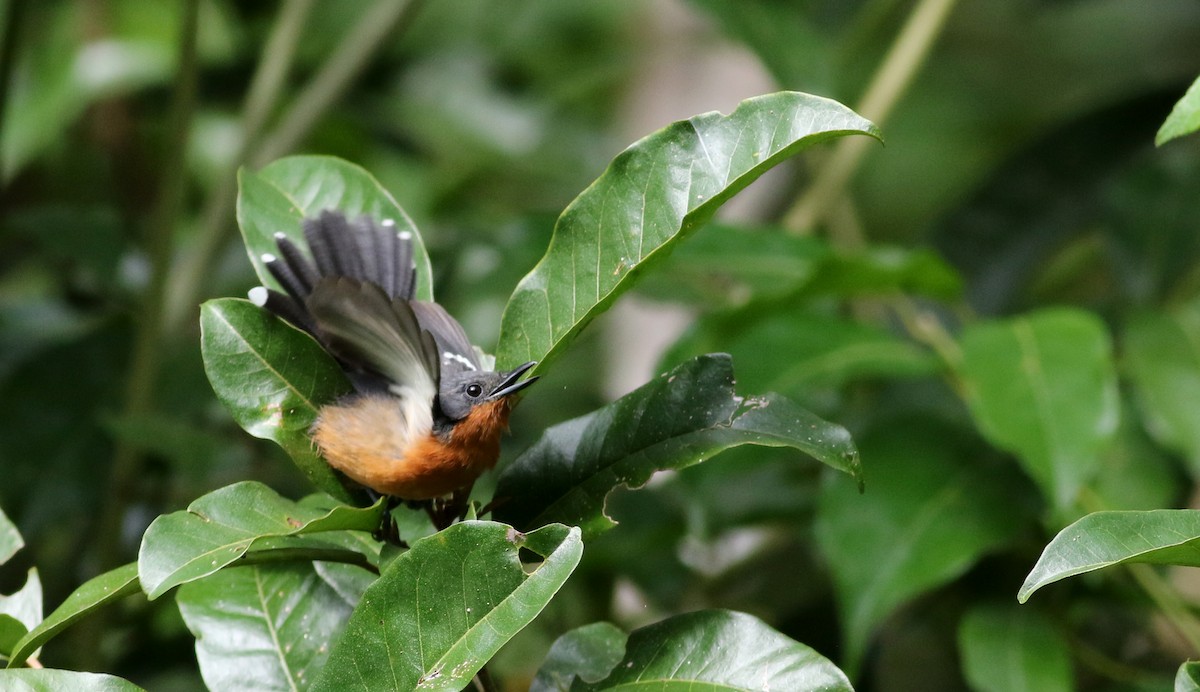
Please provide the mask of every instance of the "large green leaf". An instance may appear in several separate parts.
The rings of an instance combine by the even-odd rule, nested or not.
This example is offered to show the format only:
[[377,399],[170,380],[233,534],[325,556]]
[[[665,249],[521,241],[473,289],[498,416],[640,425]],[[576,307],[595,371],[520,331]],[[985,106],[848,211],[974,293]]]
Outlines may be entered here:
[[1118,564],[1141,563],[1200,566],[1200,510],[1151,510],[1147,511],[1102,511],[1085,516],[1060,531],[1045,549],[1018,592],[1018,600],[1023,603],[1039,588],[1065,578]]
[[312,562],[236,567],[181,586],[176,599],[185,622],[196,638],[196,654],[206,686],[212,691],[269,690],[306,690],[325,664],[332,647],[366,588],[376,579],[372,573],[355,566]]
[[961,343],[963,355],[961,373],[971,408],[982,432],[996,445],[1014,453],[1054,506],[1060,510],[1070,505],[1081,487],[1090,480],[1098,467],[1101,451],[1117,427],[1119,408],[1116,381],[1108,335],[1102,322],[1090,313],[1067,309],[1049,309],[1014,319],[973,325],[964,332]]
[[597,682],[607,677],[624,656],[627,634],[612,624],[605,621],[582,626],[560,636],[551,647],[530,688],[530,692],[567,692],[577,679],[587,682]]
[[1181,665],[1178,670],[1174,682],[1174,692],[1200,692],[1200,662],[1192,661],[1188,661]]
[[964,615],[959,628],[959,647],[963,662],[963,672],[972,689],[982,692],[1009,692],[1013,690],[1033,690],[1049,692],[1074,690],[1069,647],[1052,623],[1034,609],[1009,606],[978,606]]
[[74,692],[141,692],[143,688],[125,680],[114,676],[103,674],[50,669],[9,669],[0,671],[0,689],[13,692],[60,692],[67,690]]
[[604,310],[644,272],[669,252],[671,247],[708,221],[724,202],[782,160],[813,144],[851,133],[877,136],[875,127],[835,101],[793,92],[783,92],[745,100],[728,116],[713,112],[675,123],[633,144],[613,160],[607,171],[570,204],[557,221],[553,237],[544,257],[518,286],[504,312],[497,352],[498,367],[505,368],[530,360],[549,363],[589,321]]
[[627,640],[625,657],[604,680],[591,684],[579,680],[570,689],[580,691],[621,689],[626,690],[713,690],[853,690],[847,676],[831,662],[812,649],[785,636],[750,615],[729,611],[709,610],[679,615],[632,632]]
[[382,499],[370,508],[354,508],[342,505],[324,509],[289,501],[259,482],[243,481],[214,491],[194,501],[187,509],[158,517],[145,532],[139,553],[138,570],[142,587],[152,600],[175,586],[207,576],[234,562],[253,549],[299,548],[318,554],[324,549],[335,551],[341,549],[339,543],[291,537],[322,532],[351,531],[371,532],[378,528],[384,511]]
[[1200,304],[1190,304],[1170,312],[1148,312],[1137,315],[1126,325],[1124,354],[1147,428],[1162,444],[1184,455],[1188,460],[1194,473],[1200,473]]
[[1034,510],[1012,502],[1024,491],[1017,474],[1006,474],[1004,468],[983,463],[977,451],[959,450],[953,432],[906,419],[889,423],[889,427],[862,440],[863,454],[872,461],[870,491],[860,496],[851,484],[836,476],[822,489],[814,531],[831,570],[841,614],[847,668],[856,669],[873,630],[899,605],[964,573],[985,554],[1005,544],[1033,520]]
[[72,592],[61,605],[15,644],[8,667],[18,667],[38,648],[68,627],[96,610],[130,594],[140,591],[137,576],[137,563],[131,563],[90,579]]
[[590,536],[616,525],[604,512],[605,498],[617,486],[640,487],[658,470],[683,468],[707,459],[728,448],[747,444],[797,449],[861,481],[860,459],[847,431],[812,414],[777,395],[745,399],[735,394],[731,359],[724,353],[696,358],[659,377],[602,409],[548,429],[539,441],[499,474],[496,518],[527,529],[553,522],[581,526]]
[[1178,101],[1157,133],[1155,139],[1155,144],[1159,146],[1173,139],[1187,135],[1200,130],[1200,77],[1190,87],[1182,98]]
[[345,501],[353,501],[353,496],[330,467],[316,452],[308,434],[320,406],[349,391],[350,385],[336,363],[308,336],[246,300],[226,298],[208,301],[201,306],[201,349],[206,373],[215,392],[239,425],[253,436],[274,441],[286,450],[297,466],[318,489]]
[[[390,689],[461,690],[502,645],[526,625],[543,609],[577,565],[583,550],[579,529],[555,525],[524,535],[503,524],[467,520],[413,544],[412,549],[396,558],[364,595],[314,687],[319,690],[367,690]],[[524,569],[517,554],[524,547],[546,558],[537,566]]]
[[16,626],[18,622],[22,629],[19,636],[24,637],[26,632],[35,628],[43,619],[43,593],[41,581],[36,568],[30,568],[26,574],[26,579],[21,588],[9,595],[0,594],[0,616],[6,616],[4,629],[7,630],[7,637],[14,647],[20,643],[11,636],[18,633]]
[[432,281],[428,256],[422,239],[412,221],[386,190],[364,169],[341,159],[324,156],[293,156],[277,160],[256,173],[245,169],[240,170],[237,216],[247,250],[262,284],[279,288],[262,263],[262,254],[277,254],[274,233],[281,232],[303,244],[301,221],[326,209],[338,209],[352,217],[365,213],[379,220],[394,220],[397,232],[407,231],[413,235],[415,260],[417,267],[417,298],[432,300]]
[[0,511],[0,565],[6,562],[24,546],[24,542],[19,531],[1,508]]

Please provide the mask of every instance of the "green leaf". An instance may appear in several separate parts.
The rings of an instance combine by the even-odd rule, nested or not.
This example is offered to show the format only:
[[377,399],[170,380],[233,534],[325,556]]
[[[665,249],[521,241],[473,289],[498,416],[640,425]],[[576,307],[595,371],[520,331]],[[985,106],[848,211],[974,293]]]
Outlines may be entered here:
[[1013,539],[1033,518],[1033,510],[1013,503],[1024,491],[1016,474],[1005,474],[1005,468],[982,463],[982,455],[958,450],[953,432],[904,418],[862,441],[864,456],[872,461],[871,489],[863,496],[841,477],[832,477],[820,494],[814,533],[832,572],[845,640],[845,664],[850,671],[857,668],[873,630],[898,606],[965,573],[978,559]]
[[1067,644],[1052,624],[1036,610],[1011,606],[979,606],[964,615],[959,628],[959,647],[963,662],[963,672],[972,689],[982,692],[1007,692],[1013,690],[1063,691],[1068,692],[1075,689],[1072,677],[1071,658]]
[[201,306],[201,349],[206,373],[214,391],[238,424],[253,436],[274,441],[287,451],[297,466],[317,488],[343,501],[352,502],[354,498],[331,468],[315,451],[307,432],[316,419],[319,406],[349,391],[350,385],[336,363],[310,337],[245,300],[227,298],[208,301]]
[[221,690],[307,689],[327,661],[333,643],[338,638],[359,599],[375,577],[370,572],[351,565],[312,562],[230,568],[181,587],[176,597],[183,620],[196,638],[196,653],[205,685],[215,692]]
[[1200,129],[1200,77],[1190,87],[1182,98],[1177,102],[1157,133],[1155,139],[1155,145],[1159,146],[1173,139],[1193,133]]
[[1101,451],[1116,429],[1119,409],[1116,380],[1108,335],[1102,322],[1090,313],[1067,309],[1049,309],[1014,319],[974,325],[965,330],[961,341],[963,356],[960,373],[967,391],[969,404],[983,434],[996,445],[1015,454],[1055,507],[1061,510],[1071,505],[1081,487],[1091,479],[1097,469]]
[[571,690],[714,690],[852,690],[849,680],[833,663],[812,649],[785,636],[750,615],[730,611],[710,610],[679,615],[634,631],[629,635],[624,658],[606,679],[594,684],[575,683]]
[[581,526],[590,536],[616,525],[604,512],[605,498],[617,486],[640,487],[658,470],[683,468],[700,462],[730,448],[744,444],[795,448],[861,481],[860,459],[847,431],[812,414],[777,395],[746,399],[735,395],[731,359],[725,354],[697,357],[593,413],[547,429],[539,441],[500,473],[495,495],[498,503],[496,518],[527,529],[554,522]]
[[214,491],[196,500],[185,510],[163,515],[154,520],[143,536],[138,561],[138,570],[142,588],[152,600],[175,586],[207,576],[234,562],[253,549],[300,547],[339,547],[336,543],[290,540],[286,538],[327,531],[373,531],[378,528],[384,511],[382,500],[369,508],[354,508],[342,505],[326,510],[287,500],[259,482],[244,481]]
[[7,614],[0,614],[0,657],[10,657],[12,652],[21,638],[25,636],[28,630],[24,624],[16,618]]
[[1023,603],[1039,588],[1065,578],[1119,564],[1140,563],[1200,566],[1200,510],[1151,510],[1147,511],[1105,511],[1088,514],[1065,528],[1048,544],[1019,591],[1018,600]]
[[624,656],[627,634],[609,622],[597,622],[574,629],[559,637],[551,647],[530,688],[530,692],[568,692],[576,679],[591,683],[597,682],[607,677]]
[[10,616],[18,622],[27,630],[35,628],[43,619],[43,593],[41,581],[36,568],[30,568],[27,572],[25,581],[22,587],[10,595],[0,594],[0,614]]
[[1146,312],[1133,317],[1125,327],[1125,358],[1147,429],[1162,444],[1184,455],[1188,460],[1193,473],[1200,473],[1200,304],[1191,304],[1170,312]]
[[1174,682],[1174,692],[1200,692],[1200,662],[1188,661],[1181,665],[1178,670]]
[[[396,558],[364,595],[313,688],[319,690],[357,690],[402,689],[457,690],[464,688],[495,652],[543,609],[577,565],[583,550],[579,529],[556,525],[523,535],[500,523],[470,521],[457,524],[413,544],[412,549]],[[533,550],[546,559],[527,572],[517,557],[521,547]]]
[[4,564],[24,546],[24,542],[19,531],[1,508],[0,511],[0,565]]
[[364,169],[341,159],[324,156],[293,156],[277,160],[256,173],[244,168],[240,171],[237,216],[247,251],[263,285],[279,288],[278,284],[265,268],[261,255],[278,253],[273,235],[279,231],[303,244],[301,221],[326,209],[338,209],[352,218],[364,213],[379,220],[393,220],[397,232],[411,232],[414,242],[414,257],[417,267],[417,298],[432,301],[431,270],[425,245],[412,221],[386,190]]
[[507,368],[536,359],[544,369],[590,320],[602,312],[644,272],[665,257],[672,247],[707,222],[722,204],[770,168],[810,145],[848,134],[878,135],[875,127],[835,101],[793,92],[781,92],[743,101],[732,114],[707,113],[671,125],[635,143],[615,158],[606,171],[570,204],[557,221],[552,241],[540,263],[521,281],[504,311],[497,353],[498,368]]
[[122,679],[111,675],[51,669],[9,669],[0,671],[0,689],[16,692],[61,692],[66,689],[75,692],[138,692],[144,689]]
[[59,607],[21,638],[13,649],[9,667],[19,666],[42,645],[76,622],[98,609],[126,596],[140,591],[137,576],[137,563],[131,563],[94,577],[81,585],[70,594]]

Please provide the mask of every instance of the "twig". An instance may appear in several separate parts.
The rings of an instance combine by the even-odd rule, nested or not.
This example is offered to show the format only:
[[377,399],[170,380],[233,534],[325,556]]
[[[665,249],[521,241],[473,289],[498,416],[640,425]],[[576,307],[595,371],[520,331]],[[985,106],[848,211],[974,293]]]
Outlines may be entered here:
[[[862,115],[881,127],[906,90],[938,37],[956,0],[921,0],[909,17],[871,81],[857,109]],[[855,172],[872,140],[862,137],[848,137],[841,140],[814,182],[784,216],[783,225],[793,233],[805,233],[823,219],[833,201],[838,199]]]

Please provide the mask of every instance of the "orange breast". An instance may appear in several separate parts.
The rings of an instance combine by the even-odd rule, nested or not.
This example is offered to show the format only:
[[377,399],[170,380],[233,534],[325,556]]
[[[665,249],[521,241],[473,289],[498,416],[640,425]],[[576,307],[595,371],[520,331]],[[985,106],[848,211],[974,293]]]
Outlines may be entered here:
[[406,424],[397,400],[386,396],[363,396],[345,403],[322,407],[312,430],[312,437],[322,455],[329,464],[357,482],[378,492],[406,499],[420,500],[438,497],[468,486],[482,473],[495,465],[499,455],[499,438],[507,426],[509,404],[503,400],[476,406],[466,418],[455,425],[447,439],[442,439],[432,433],[430,424],[415,428]]

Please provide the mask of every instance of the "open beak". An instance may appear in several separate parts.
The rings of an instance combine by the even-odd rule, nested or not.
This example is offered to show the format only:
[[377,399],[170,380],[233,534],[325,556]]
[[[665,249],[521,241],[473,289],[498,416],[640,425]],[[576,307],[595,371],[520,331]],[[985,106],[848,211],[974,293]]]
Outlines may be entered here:
[[530,385],[538,379],[538,377],[531,377],[523,381],[518,381],[522,376],[536,365],[536,361],[526,363],[507,373],[501,381],[492,392],[488,396],[488,400],[496,400],[516,393]]

